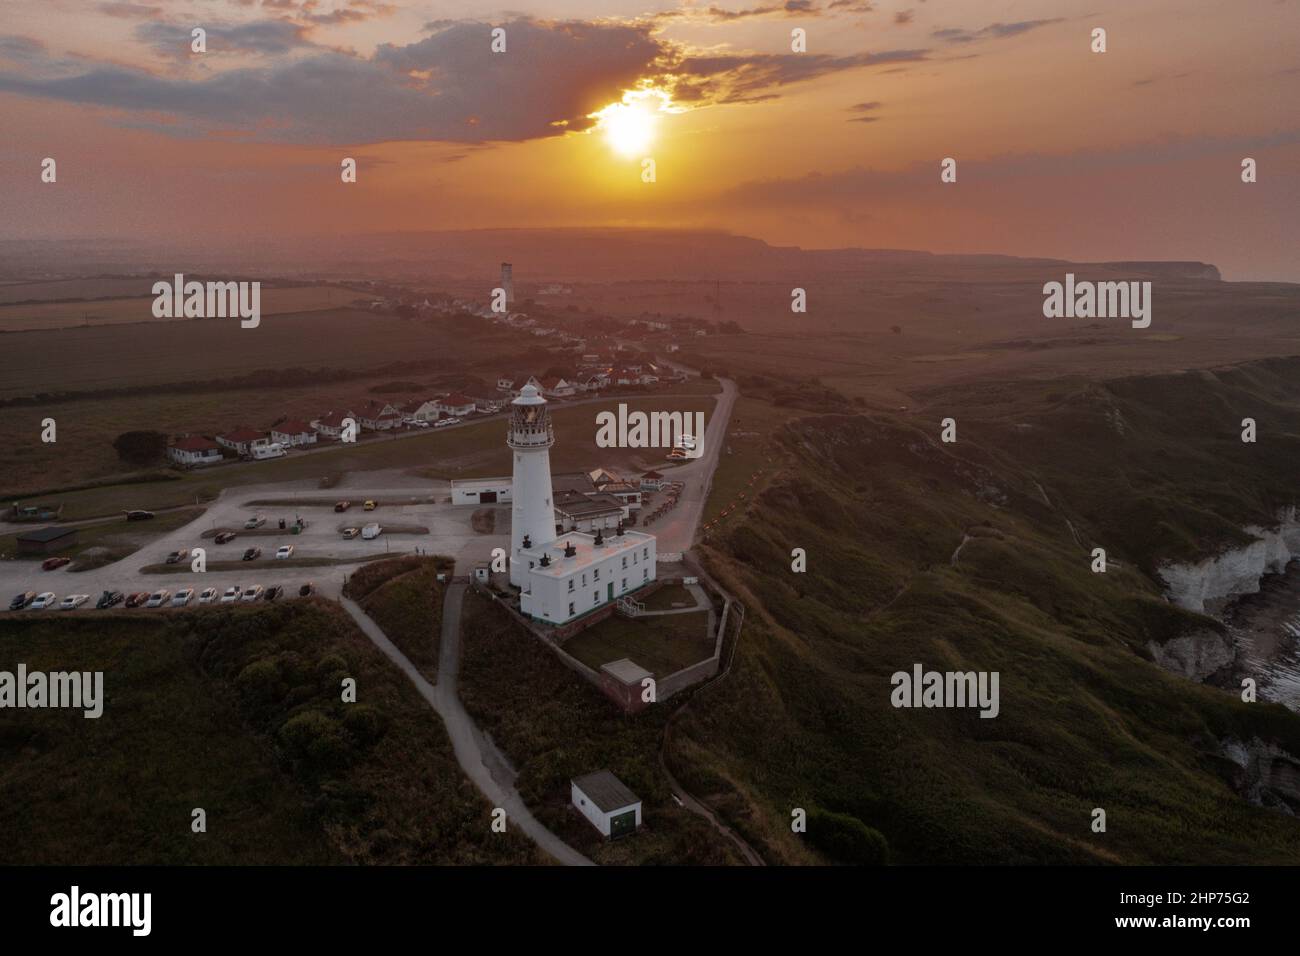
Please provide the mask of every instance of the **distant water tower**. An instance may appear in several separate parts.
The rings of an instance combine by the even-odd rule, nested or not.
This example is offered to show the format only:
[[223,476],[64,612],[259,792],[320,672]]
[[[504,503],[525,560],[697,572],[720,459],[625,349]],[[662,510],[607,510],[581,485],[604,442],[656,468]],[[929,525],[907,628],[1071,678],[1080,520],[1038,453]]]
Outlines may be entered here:
[[546,400],[531,383],[522,388],[518,397],[513,400],[507,442],[513,453],[512,510],[510,568],[511,584],[520,587],[527,585],[527,559],[520,559],[520,548],[535,548],[551,543],[556,537],[549,450],[554,443],[554,434]]
[[507,306],[513,306],[515,301],[513,285],[512,264],[504,261],[501,265],[501,287],[505,293],[506,302]]

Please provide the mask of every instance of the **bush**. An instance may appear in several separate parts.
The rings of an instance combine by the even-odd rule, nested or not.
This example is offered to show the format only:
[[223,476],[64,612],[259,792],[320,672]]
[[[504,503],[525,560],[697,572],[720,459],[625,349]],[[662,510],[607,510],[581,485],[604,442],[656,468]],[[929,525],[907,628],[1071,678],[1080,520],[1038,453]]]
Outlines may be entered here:
[[882,834],[851,815],[813,808],[808,813],[808,840],[823,853],[839,862],[860,865],[885,865],[888,861],[888,849],[886,840]]

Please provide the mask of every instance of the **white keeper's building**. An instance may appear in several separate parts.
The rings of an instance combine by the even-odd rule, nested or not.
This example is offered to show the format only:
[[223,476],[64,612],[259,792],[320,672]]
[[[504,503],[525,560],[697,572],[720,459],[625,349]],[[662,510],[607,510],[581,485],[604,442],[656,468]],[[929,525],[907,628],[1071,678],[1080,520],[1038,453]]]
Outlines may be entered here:
[[555,437],[546,402],[531,383],[514,398],[507,442],[513,453],[512,509],[510,583],[520,589],[521,613],[554,624],[563,624],[598,609],[656,580],[656,536],[617,528],[611,531],[598,530],[593,534],[573,530],[557,536],[549,455]]

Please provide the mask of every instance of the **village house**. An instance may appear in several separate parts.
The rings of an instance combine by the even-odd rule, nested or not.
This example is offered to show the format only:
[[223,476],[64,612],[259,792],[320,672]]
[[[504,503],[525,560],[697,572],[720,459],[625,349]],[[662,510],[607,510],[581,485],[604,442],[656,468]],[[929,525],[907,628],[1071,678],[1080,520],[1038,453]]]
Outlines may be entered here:
[[541,380],[541,390],[543,395],[549,398],[562,398],[573,397],[576,391],[575,385],[560,377],[552,377]]
[[285,447],[296,447],[309,445],[317,443],[317,435],[313,427],[304,421],[290,419],[273,426],[271,430],[271,440]]
[[220,462],[222,458],[220,446],[211,440],[200,436],[187,435],[174,440],[167,448],[167,456],[174,463],[188,467],[193,467]]
[[400,426],[402,419],[402,414],[395,405],[377,400],[369,400],[362,406],[357,420],[361,427],[375,431],[389,430]]
[[473,400],[461,393],[452,393],[440,398],[437,403],[439,410],[455,417],[461,417],[471,415],[475,410],[475,404]]
[[643,474],[640,479],[640,488],[645,492],[662,490],[666,479],[663,474],[655,470],[651,470]]
[[336,440],[340,439],[343,431],[345,421],[350,420],[355,423],[357,419],[353,412],[349,411],[327,412],[319,418],[311,423],[319,435]]
[[235,452],[241,456],[250,455],[253,449],[269,445],[270,439],[266,432],[258,431],[245,426],[240,426],[229,432],[216,437],[216,443]]
[[440,417],[441,411],[437,397],[427,399],[417,399],[409,401],[400,406],[398,410],[401,414],[404,421],[415,421],[426,422],[435,421]]

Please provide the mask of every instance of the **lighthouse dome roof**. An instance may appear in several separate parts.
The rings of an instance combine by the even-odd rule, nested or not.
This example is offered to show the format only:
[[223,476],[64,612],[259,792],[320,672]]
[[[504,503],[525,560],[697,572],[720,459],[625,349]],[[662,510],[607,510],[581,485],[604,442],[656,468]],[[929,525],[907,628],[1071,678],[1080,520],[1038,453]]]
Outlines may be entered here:
[[536,386],[528,384],[521,389],[518,397],[513,400],[512,404],[517,405],[535,405],[546,404],[546,400],[541,396]]

